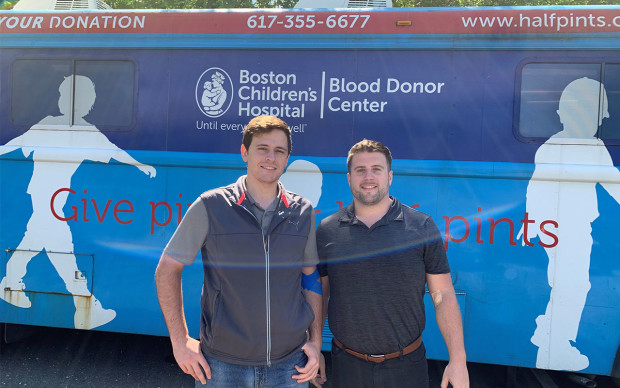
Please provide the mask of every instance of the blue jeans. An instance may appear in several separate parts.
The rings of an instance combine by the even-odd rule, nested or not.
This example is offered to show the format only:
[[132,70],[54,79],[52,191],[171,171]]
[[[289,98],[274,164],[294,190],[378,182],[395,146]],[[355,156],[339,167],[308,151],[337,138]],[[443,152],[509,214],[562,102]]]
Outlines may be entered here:
[[[267,366],[263,365],[255,366],[238,365],[222,362],[209,357],[205,357],[211,369],[212,378],[207,381],[206,387],[223,388],[265,388],[269,387],[278,388],[285,387],[306,388],[310,387],[308,383],[299,384],[292,376],[299,373],[295,370],[295,365],[302,367],[307,363],[307,357],[304,352],[300,350],[281,362]],[[196,387],[205,387],[198,381],[196,381]]]

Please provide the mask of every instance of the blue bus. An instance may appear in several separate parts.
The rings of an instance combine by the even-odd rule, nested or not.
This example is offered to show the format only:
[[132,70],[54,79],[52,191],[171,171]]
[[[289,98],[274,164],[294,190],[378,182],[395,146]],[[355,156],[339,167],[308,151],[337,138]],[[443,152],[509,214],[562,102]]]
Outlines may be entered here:
[[[270,114],[283,118],[293,130],[293,155],[282,179],[287,188],[307,196],[314,203],[318,221],[352,201],[346,178],[346,154],[351,145],[366,137],[389,145],[394,155],[392,194],[407,204],[433,216],[443,234],[464,323],[465,343],[469,361],[620,376],[617,356],[620,343],[620,242],[614,232],[620,211],[620,6],[595,7],[308,10],[0,12],[0,248],[0,322],[9,323],[167,336],[155,293],[154,272],[161,252],[191,202],[205,190],[231,183],[246,170],[239,153],[242,129],[252,116]],[[184,273],[185,310],[191,333],[199,334],[200,261]],[[447,359],[447,351],[434,321],[432,303],[427,303],[427,326],[424,336],[430,358]],[[324,350],[331,339],[326,329]]]

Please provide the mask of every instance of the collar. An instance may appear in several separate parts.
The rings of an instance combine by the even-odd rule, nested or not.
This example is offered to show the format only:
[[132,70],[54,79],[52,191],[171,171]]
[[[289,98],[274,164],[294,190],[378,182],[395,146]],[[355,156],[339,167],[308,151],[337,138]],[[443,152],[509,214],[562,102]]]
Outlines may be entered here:
[[[393,221],[402,221],[404,217],[403,211],[401,207],[401,203],[394,197],[390,196],[392,202],[387,212],[375,225],[381,225],[386,224]],[[346,207],[345,206],[343,213],[339,219],[339,222],[347,223],[352,224],[364,224],[355,217],[354,203],[353,202]]]
[[[242,205],[243,202],[247,200],[251,204],[255,203],[253,199],[252,200],[250,196],[246,189],[245,180],[246,182],[246,175],[243,175],[237,180],[233,186],[233,199],[238,205]],[[290,198],[289,193],[285,190],[283,185],[278,181],[278,193],[275,198],[279,198],[281,203],[288,209],[293,198]]]

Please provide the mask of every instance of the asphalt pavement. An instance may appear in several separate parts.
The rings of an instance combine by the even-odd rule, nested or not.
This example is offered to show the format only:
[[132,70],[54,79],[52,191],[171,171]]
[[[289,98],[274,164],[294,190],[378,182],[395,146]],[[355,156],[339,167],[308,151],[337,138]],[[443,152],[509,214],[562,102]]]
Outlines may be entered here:
[[[47,388],[118,387],[163,387],[194,387],[194,380],[180,370],[174,361],[171,346],[168,338],[141,335],[51,328],[35,328],[28,336],[12,343],[0,345],[0,387],[43,387]],[[503,366],[469,363],[471,388],[489,388],[518,387],[537,388],[542,386],[531,370],[523,368],[507,368]],[[431,388],[439,387],[445,361],[431,361],[429,363],[429,373],[431,381]],[[567,379],[565,374],[551,372],[545,375],[556,387],[567,388],[580,387]],[[617,388],[612,380],[608,378],[598,378],[598,388]],[[329,353],[325,353],[330,378]],[[330,388],[329,381],[324,388]]]

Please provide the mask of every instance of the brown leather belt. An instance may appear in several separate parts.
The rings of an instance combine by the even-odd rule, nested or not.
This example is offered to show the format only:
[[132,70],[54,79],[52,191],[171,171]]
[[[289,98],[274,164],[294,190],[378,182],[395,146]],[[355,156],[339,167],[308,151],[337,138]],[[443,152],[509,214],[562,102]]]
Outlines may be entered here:
[[386,360],[400,357],[411,353],[419,348],[422,343],[421,335],[418,339],[403,349],[402,352],[397,352],[386,354],[366,354],[360,353],[345,347],[343,344],[334,337],[333,340],[335,345],[349,354],[366,361],[378,363],[382,363]]

